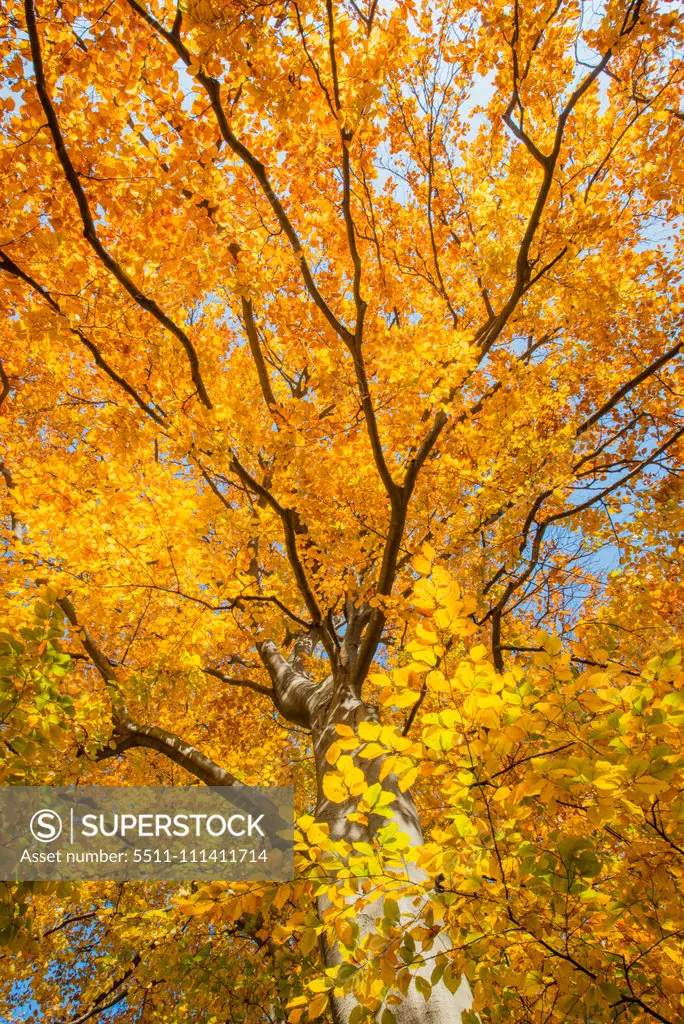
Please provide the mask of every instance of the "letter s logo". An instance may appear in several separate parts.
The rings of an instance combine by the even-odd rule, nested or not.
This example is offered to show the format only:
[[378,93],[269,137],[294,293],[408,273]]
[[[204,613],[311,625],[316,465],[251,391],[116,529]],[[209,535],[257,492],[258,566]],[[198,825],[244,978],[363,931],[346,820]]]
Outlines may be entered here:
[[62,831],[62,822],[59,814],[55,811],[46,809],[34,813],[30,821],[30,830],[34,838],[40,842],[51,842],[58,838]]

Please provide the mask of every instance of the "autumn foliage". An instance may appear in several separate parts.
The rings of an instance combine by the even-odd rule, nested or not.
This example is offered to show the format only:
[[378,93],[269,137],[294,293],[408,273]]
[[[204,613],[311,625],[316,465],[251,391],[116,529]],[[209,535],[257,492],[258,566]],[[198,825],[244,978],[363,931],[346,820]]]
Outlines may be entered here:
[[297,879],[284,885],[0,885],[0,1013],[8,1021],[281,1024],[456,1024],[453,996],[466,977],[474,998],[461,1020],[529,1024],[680,1020],[684,1011],[684,752],[682,748],[682,241],[683,29],[673,5],[657,0],[467,2],[462,1],[201,0],[176,7],[162,0],[2,0],[0,122],[0,574],[0,782],[4,784],[293,784],[297,792]]

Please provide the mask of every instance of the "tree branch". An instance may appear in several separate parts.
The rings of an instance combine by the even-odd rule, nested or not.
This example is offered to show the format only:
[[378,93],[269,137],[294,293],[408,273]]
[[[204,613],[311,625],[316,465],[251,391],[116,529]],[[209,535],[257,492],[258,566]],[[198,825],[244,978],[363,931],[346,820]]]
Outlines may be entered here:
[[[319,291],[308,264],[301,242],[295,229],[271,184],[265,167],[232,131],[221,100],[219,81],[200,70],[195,70],[193,76],[207,94],[222,137],[232,151],[251,171],[270,206],[299,263],[306,289],[317,307],[338,336],[349,345],[353,339],[353,335],[337,318]],[[170,32],[136,0],[127,0],[130,7],[137,14],[160,36],[170,44],[186,67],[195,69],[201,61],[193,58],[177,32]]]
[[310,711],[309,702],[316,691],[319,697],[323,696],[321,684],[316,684],[302,669],[297,659],[294,664],[284,658],[272,640],[265,640],[257,645],[258,652],[271,678],[277,708],[289,722],[306,728],[310,728]]
[[90,209],[89,203],[67,150],[56,113],[48,90],[36,21],[33,0],[24,0],[25,14],[38,96],[46,117],[56,152],[66,179],[76,200],[84,230],[84,237],[107,269],[141,308],[152,315],[156,320],[178,339],[185,351],[191,368],[191,375],[201,401],[208,409],[212,406],[201,376],[197,353],[187,334],[166,314],[155,301],[144,294],[100,241]]
[[370,393],[368,380],[361,348],[355,345],[352,350],[354,368],[369,439],[374,460],[378,473],[392,504],[395,505],[401,502],[400,487],[395,482],[388,467],[384,454],[378,428],[377,421]]
[[664,365],[681,351],[684,341],[679,341],[622,386],[598,409],[583,421],[577,429],[576,438],[580,437],[608,413],[627,395],[639,385],[661,369]]
[[321,638],[331,663],[334,667],[337,662],[337,649],[325,623],[323,614],[311,587],[298,551],[296,538],[298,534],[308,532],[307,528],[302,525],[296,510],[284,507],[263,484],[258,483],[233,455],[229,466],[250,490],[264,500],[278,516],[283,524],[286,552],[296,580],[298,587],[313,621],[311,625],[320,630]]
[[201,671],[208,675],[218,679],[224,683],[231,686],[246,688],[258,693],[268,696],[274,700],[274,693],[272,689],[253,682],[252,681],[226,675],[218,669],[207,667],[203,667]]
[[[5,371],[1,359],[0,362],[0,381],[2,385],[2,389],[0,392],[0,407],[1,407],[8,395],[10,390],[10,386],[9,379]],[[4,259],[4,255],[0,249],[0,258]],[[0,263],[0,268],[2,268],[2,263]]]
[[[555,170],[562,145],[567,121],[580,100],[597,79],[608,64],[613,54],[614,44],[607,49],[598,63],[584,78],[569,98],[557,121],[552,150],[547,154],[542,154],[526,136],[514,132],[524,143],[543,168],[543,176],[534,205],[526,226],[517,255],[513,289],[501,312],[483,326],[476,336],[480,352],[480,360],[484,357],[504,329],[522,296],[530,286],[531,280],[530,250],[542,217],[552,185]],[[637,25],[642,0],[634,0],[630,4],[618,34],[616,42],[630,34]],[[510,114],[513,108],[509,104],[507,124],[511,127]]]
[[104,681],[111,702],[114,730],[112,738],[114,745],[101,749],[95,757],[98,761],[117,756],[132,748],[141,747],[158,751],[209,786],[244,786],[234,775],[223,769],[200,751],[177,735],[155,726],[140,725],[131,718],[117,678],[109,660],[87,630],[79,623],[73,603],[67,596],[56,601],[77,633],[85,650]]
[[67,330],[78,339],[91,354],[97,366],[105,372],[115,384],[125,391],[142,410],[149,417],[160,426],[164,426],[163,411],[157,413],[154,408],[146,403],[134,388],[110,366],[103,356],[100,350],[84,333],[81,329],[73,327],[57,302],[49,291],[23,270],[0,249],[0,269],[21,280],[41,296],[44,302],[64,320]]
[[129,719],[122,728],[114,730],[113,739],[115,744],[113,748],[103,748],[96,756],[97,761],[119,756],[130,749],[137,748],[152,749],[174,762],[208,786],[216,787],[245,786],[240,780],[176,734],[155,726],[140,725]]

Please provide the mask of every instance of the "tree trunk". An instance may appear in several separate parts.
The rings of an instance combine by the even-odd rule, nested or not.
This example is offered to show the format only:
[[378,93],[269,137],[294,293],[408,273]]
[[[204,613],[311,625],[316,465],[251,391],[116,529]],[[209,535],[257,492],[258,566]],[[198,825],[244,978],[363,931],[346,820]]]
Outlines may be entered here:
[[[318,791],[316,815],[318,820],[327,824],[332,838],[350,842],[371,841],[379,828],[387,824],[387,819],[371,815],[367,825],[348,820],[347,815],[357,807],[355,798],[342,803],[334,803],[325,797],[322,787],[323,776],[332,769],[326,758],[327,751],[338,736],[335,726],[342,723],[357,731],[361,722],[380,722],[378,710],[352,694],[344,681],[331,676],[317,684],[304,671],[297,653],[289,662],[282,658],[274,644],[267,642],[262,647],[262,657],[270,672],[278,698],[279,709],[287,718],[310,729],[312,734]],[[460,1024],[462,1011],[472,1007],[472,996],[467,980],[463,978],[460,987],[453,994],[441,980],[433,987],[429,1000],[425,1000],[412,983],[401,1004],[389,1006],[399,1024]],[[410,792],[401,793],[395,777],[389,775],[382,783],[383,788],[396,796],[391,808],[394,820],[413,846],[421,845],[424,839],[416,807]],[[379,898],[354,914],[359,931],[358,941],[377,931],[377,921],[383,917],[383,899]],[[357,1003],[352,996],[331,999],[335,1024],[349,1024],[350,1016]],[[415,973],[429,981],[435,965],[434,958],[440,948],[447,949],[449,944],[440,935],[427,953],[428,962]],[[370,785],[378,780],[383,758],[358,761]],[[419,910],[413,896],[397,900],[403,921],[414,918]],[[325,955],[328,967],[340,963],[342,959],[339,949],[325,943]],[[427,876],[414,865],[407,864],[407,874],[411,881],[424,883]],[[318,909],[321,916],[329,903],[321,898]]]
[[[377,829],[388,823],[385,819],[371,815],[368,826],[347,820],[347,814],[355,808],[356,800],[336,804],[326,798],[322,790],[322,777],[331,768],[326,759],[328,749],[337,737],[336,724],[345,724],[357,730],[360,722],[379,722],[378,710],[357,698],[347,697],[320,708],[311,721],[318,788],[316,817],[328,824],[331,837],[349,842],[372,840]],[[467,981],[464,977],[459,988],[454,994],[440,981],[433,989],[428,1002],[416,989],[413,982],[401,1004],[391,1007],[398,1024],[460,1024],[462,1011],[472,1006],[472,995]],[[423,837],[418,813],[410,792],[402,792],[391,774],[382,783],[384,789],[396,795],[392,807],[394,820],[413,846],[422,845]],[[354,918],[359,930],[359,941],[377,930],[376,922],[384,916],[383,901],[382,897],[356,913]],[[334,1024],[348,1024],[350,1015],[356,1003],[353,997],[332,999]],[[358,766],[364,770],[369,784],[376,782],[382,765],[382,757],[372,760],[359,761]],[[414,896],[397,900],[403,922],[414,917],[418,911]],[[426,956],[430,959],[416,973],[429,981],[440,942],[440,936]],[[407,874],[412,881],[423,882],[427,876],[414,865],[407,864]],[[326,959],[329,966],[340,962],[341,958],[337,948],[326,945]],[[321,900],[318,907],[321,913],[325,910],[326,900]],[[442,940],[442,949],[448,945]]]

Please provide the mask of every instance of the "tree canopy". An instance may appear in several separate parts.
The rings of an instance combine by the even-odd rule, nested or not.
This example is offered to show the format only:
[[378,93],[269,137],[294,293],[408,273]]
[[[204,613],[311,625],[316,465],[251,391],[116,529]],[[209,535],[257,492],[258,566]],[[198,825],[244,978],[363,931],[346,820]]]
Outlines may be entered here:
[[0,913],[4,950],[0,1005],[8,1020],[163,1022],[452,1024],[464,974],[474,995],[463,1022],[677,1021],[684,1007],[682,667],[682,243],[683,29],[674,6],[654,0],[496,0],[478,7],[462,1],[192,0],[178,8],[161,0],[4,0],[0,105],[0,441],[2,572],[0,674],[0,780],[2,784],[296,784],[298,875],[291,885],[4,884]]

